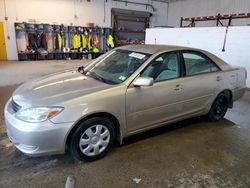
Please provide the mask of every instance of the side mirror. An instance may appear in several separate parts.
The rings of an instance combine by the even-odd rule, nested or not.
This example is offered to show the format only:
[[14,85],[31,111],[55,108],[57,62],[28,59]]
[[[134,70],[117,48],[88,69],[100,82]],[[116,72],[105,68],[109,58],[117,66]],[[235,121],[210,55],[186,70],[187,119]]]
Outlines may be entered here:
[[134,88],[135,87],[148,86],[152,86],[154,82],[153,78],[149,77],[141,77],[137,78],[133,83]]
[[81,66],[79,67],[78,68],[78,72],[82,73],[83,75],[85,66]]

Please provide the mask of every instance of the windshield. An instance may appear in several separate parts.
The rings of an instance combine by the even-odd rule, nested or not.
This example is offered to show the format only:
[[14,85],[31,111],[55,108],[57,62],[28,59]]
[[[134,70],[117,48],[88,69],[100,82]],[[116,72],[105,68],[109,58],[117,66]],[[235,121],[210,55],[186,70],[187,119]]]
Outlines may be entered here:
[[150,54],[140,53],[141,52],[136,52],[125,50],[119,50],[119,49],[114,51],[110,54],[102,59],[93,66],[93,67],[85,74],[92,77],[103,82],[110,84],[119,84],[123,82],[133,74],[150,56]]

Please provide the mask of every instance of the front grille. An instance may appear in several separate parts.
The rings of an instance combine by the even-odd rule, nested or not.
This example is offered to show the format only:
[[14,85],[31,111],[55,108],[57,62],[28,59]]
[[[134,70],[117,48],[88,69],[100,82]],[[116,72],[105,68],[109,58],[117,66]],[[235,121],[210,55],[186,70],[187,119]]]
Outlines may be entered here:
[[11,106],[14,112],[18,112],[21,108],[20,104],[19,106],[12,98],[11,102]]

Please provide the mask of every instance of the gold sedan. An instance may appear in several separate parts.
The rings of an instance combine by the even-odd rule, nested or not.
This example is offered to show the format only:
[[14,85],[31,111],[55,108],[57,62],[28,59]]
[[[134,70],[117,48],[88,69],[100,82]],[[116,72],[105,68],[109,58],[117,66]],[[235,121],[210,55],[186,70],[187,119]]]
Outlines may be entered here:
[[73,157],[85,161],[91,161],[96,160],[104,156],[116,140],[120,143],[126,137],[150,129],[195,116],[206,115],[212,121],[218,121],[222,119],[229,108],[233,108],[233,102],[241,97],[245,93],[247,72],[244,68],[232,67],[217,57],[208,52],[184,47],[152,45],[134,45],[117,48],[103,55],[84,68],[79,66],[78,70],[73,70],[51,75],[25,83],[15,91],[5,107],[5,117],[8,135],[10,139],[19,150],[31,156],[38,156],[52,154],[64,153],[67,145]]

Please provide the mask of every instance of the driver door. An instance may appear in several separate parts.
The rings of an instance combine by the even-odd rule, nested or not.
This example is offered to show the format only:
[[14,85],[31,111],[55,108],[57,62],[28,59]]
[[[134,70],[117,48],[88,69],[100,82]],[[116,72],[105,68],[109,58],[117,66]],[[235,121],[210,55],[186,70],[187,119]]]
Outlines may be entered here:
[[153,86],[134,87],[132,83],[127,90],[126,97],[126,106],[127,124],[128,132],[131,133],[140,131],[142,129],[155,126],[178,117],[180,115],[182,108],[182,102],[180,97],[182,94],[181,79],[182,81],[181,74],[179,53],[178,51],[165,53],[160,55],[156,58],[144,69],[140,75],[142,77],[146,76],[151,77],[155,80]]

